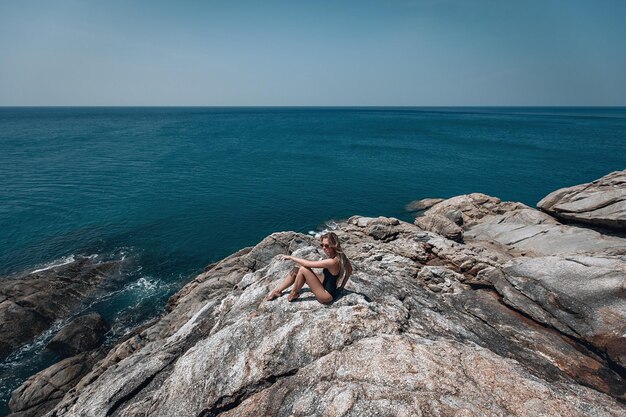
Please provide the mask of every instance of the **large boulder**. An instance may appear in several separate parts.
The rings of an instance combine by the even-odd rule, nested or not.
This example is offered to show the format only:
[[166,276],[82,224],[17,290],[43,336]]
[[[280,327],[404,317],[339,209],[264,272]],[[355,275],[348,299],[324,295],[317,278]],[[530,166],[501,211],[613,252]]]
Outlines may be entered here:
[[25,275],[0,280],[0,349],[0,358],[5,357],[14,350],[49,328],[54,322],[68,317],[82,304],[100,292],[108,279],[120,270],[120,261],[97,262],[88,257],[78,257],[72,262],[32,272]]
[[94,312],[77,317],[61,329],[48,343],[47,348],[54,351],[63,357],[67,357],[98,348],[104,342],[105,336],[109,329],[107,324],[99,314]]
[[567,220],[614,228],[621,230],[626,230],[626,170],[613,172],[601,178],[590,183],[582,184],[557,190],[544,197],[536,206],[556,217]]
[[415,224],[424,230],[431,231],[454,241],[461,242],[463,241],[463,229],[448,217],[434,213],[430,213],[424,216],[418,217],[415,220]]
[[626,254],[625,240],[617,237],[608,236],[587,228],[561,224],[549,215],[520,203],[504,202],[497,198],[476,193],[451,198],[442,202],[425,212],[424,217],[417,217],[415,221],[422,228],[448,237],[435,222],[428,222],[423,219],[435,219],[447,216],[456,216],[463,238],[470,241],[478,241],[482,245],[494,243],[513,256],[530,255],[540,256],[564,254]]

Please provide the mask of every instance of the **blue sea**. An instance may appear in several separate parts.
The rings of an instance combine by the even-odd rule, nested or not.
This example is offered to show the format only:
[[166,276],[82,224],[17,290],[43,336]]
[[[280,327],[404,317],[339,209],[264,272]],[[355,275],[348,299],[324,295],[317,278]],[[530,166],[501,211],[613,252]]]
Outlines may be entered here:
[[[131,265],[120,287],[88,307],[101,313],[113,327],[108,343],[112,343],[132,327],[161,312],[168,297],[209,264],[276,231],[293,230],[306,233],[324,228],[328,224],[354,215],[389,216],[411,221],[413,217],[403,209],[411,200],[479,192],[533,206],[545,195],[556,189],[594,180],[612,171],[626,169],[626,108],[142,108],[0,108],[0,278],[71,261],[80,255],[103,259],[123,259]],[[52,335],[50,331],[0,364],[0,403],[27,377],[58,359],[42,347]]]

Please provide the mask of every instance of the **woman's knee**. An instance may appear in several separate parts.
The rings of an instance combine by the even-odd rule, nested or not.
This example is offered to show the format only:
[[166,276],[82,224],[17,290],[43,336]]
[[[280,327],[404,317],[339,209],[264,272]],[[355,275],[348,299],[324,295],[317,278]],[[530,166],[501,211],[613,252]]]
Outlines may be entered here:
[[318,301],[322,304],[327,305],[333,302],[333,297],[329,294],[325,294],[320,297],[318,297]]
[[311,274],[315,275],[312,269],[304,266],[300,266],[298,269],[298,273],[304,276]]

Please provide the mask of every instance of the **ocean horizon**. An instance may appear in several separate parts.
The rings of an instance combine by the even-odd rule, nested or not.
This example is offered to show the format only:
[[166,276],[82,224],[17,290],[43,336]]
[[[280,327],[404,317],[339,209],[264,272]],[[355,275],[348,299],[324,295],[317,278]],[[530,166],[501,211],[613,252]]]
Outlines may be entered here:
[[[404,209],[409,201],[432,197],[445,198],[477,192],[534,207],[541,198],[559,188],[589,182],[626,166],[626,107],[308,107],[180,107],[40,106],[36,107],[0,107],[0,277],[8,278],[86,257],[124,262],[125,272],[117,287],[87,307],[101,314],[112,326],[107,343],[113,343],[134,327],[162,312],[169,297],[208,265],[277,231],[317,232],[353,215],[394,217],[411,222],[415,216]],[[43,348],[52,335],[50,331],[0,363],[0,399],[5,405],[13,388],[58,358]]]

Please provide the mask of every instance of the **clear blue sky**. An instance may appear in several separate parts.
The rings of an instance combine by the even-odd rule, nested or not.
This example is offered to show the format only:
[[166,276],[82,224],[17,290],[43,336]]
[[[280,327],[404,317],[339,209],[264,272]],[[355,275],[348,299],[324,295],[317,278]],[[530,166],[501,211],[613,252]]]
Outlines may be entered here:
[[0,105],[378,105],[433,106],[494,105],[626,105],[626,1],[616,0],[519,0],[503,0],[255,1],[206,1],[60,0],[56,1],[0,0]]

